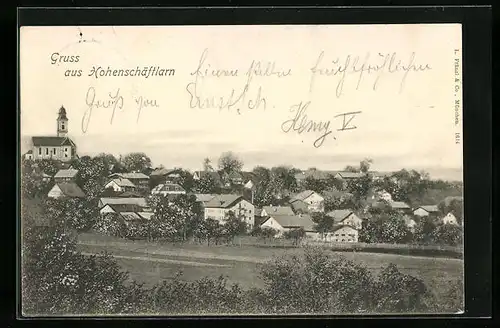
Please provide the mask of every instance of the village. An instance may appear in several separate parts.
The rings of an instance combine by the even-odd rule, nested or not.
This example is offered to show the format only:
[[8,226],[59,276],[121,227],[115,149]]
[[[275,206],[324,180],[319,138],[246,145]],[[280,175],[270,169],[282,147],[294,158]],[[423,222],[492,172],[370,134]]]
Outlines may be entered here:
[[[414,234],[419,223],[430,218],[435,225],[450,225],[463,227],[463,219],[460,209],[462,198],[458,196],[443,197],[439,203],[409,204],[383,188],[392,189],[397,193],[408,186],[410,177],[417,180],[413,183],[431,183],[415,171],[379,172],[369,170],[371,160],[366,160],[357,167],[352,166],[340,171],[327,171],[314,168],[300,170],[285,166],[269,169],[260,166],[251,171],[241,171],[242,164],[234,153],[228,152],[220,156],[218,169],[213,168],[208,158],[203,163],[203,170],[191,172],[180,168],[167,169],[162,166],[153,169],[146,154],[139,153],[129,154],[129,159],[139,163],[144,160],[146,164],[136,170],[129,171],[115,158],[103,172],[99,181],[93,188],[93,198],[98,200],[96,205],[101,219],[110,213],[126,227],[145,225],[154,218],[156,209],[150,206],[152,197],[164,197],[170,206],[181,195],[192,197],[201,206],[201,214],[204,220],[214,220],[223,227],[231,213],[243,223],[242,233],[253,233],[277,238],[290,237],[303,240],[337,243],[355,243],[374,239],[362,232],[369,225],[384,223],[380,220],[374,222],[372,213],[379,211],[395,214],[403,224],[407,232]],[[32,173],[50,187],[45,197],[52,199],[83,198],[88,196],[78,166],[83,164],[77,154],[75,143],[67,136],[68,122],[66,111],[62,106],[58,118],[58,135],[54,137],[32,137],[33,149],[25,155],[25,160],[33,162],[48,161],[53,163],[52,171],[58,170],[52,175],[35,168]]]

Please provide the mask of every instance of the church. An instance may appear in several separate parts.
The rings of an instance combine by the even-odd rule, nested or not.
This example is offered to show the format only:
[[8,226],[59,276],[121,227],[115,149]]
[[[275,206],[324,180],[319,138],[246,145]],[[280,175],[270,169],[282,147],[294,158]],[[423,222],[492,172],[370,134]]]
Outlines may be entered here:
[[25,159],[32,159],[36,160],[41,159],[53,159],[65,162],[71,161],[77,157],[76,150],[76,145],[68,136],[68,120],[65,107],[61,106],[58,113],[57,122],[57,136],[40,136],[32,137],[31,142],[31,150],[25,154]]

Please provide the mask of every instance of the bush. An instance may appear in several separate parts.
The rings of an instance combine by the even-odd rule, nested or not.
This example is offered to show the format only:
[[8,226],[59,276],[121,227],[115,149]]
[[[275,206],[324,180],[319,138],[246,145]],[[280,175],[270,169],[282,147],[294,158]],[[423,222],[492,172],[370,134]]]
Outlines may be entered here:
[[[278,258],[266,264],[262,269],[261,276],[265,283],[265,287],[261,295],[254,300],[271,313],[359,313],[402,312],[420,311],[426,307],[423,301],[426,290],[424,283],[419,279],[401,274],[393,264],[383,271],[377,279],[364,267],[342,258],[334,258],[324,251],[317,248],[306,248],[303,258],[296,256]],[[259,296],[258,292],[253,296]]]
[[241,288],[236,284],[229,285],[226,277],[220,276],[215,279],[206,277],[193,282],[186,282],[181,280],[181,273],[171,281],[165,281],[155,288],[153,295],[154,312],[162,314],[211,314],[216,313],[220,314],[239,313],[245,310],[242,307],[243,302]]
[[117,263],[107,254],[87,257],[76,251],[76,243],[61,228],[30,228],[25,232],[22,253],[22,311],[24,315],[54,315],[105,314],[135,312],[141,309],[144,304],[143,300],[144,294],[141,286],[134,283],[126,284],[129,275],[121,270]]

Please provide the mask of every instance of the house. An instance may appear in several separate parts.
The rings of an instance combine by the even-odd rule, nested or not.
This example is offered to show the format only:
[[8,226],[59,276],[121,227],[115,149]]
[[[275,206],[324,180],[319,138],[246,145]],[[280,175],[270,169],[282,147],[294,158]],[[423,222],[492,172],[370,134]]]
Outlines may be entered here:
[[150,220],[152,218],[153,214],[152,212],[138,212],[136,213],[142,217],[142,218],[146,220]]
[[116,192],[135,191],[136,187],[129,179],[121,178],[115,178],[105,184],[104,189],[111,189]]
[[458,225],[458,221],[455,215],[451,212],[447,213],[442,219],[442,223],[445,224],[447,224]]
[[53,198],[69,197],[70,198],[81,198],[85,197],[85,193],[82,190],[76,183],[72,182],[59,182],[61,183],[56,183],[53,187],[48,193],[48,197]]
[[101,209],[106,205],[108,204],[112,205],[129,204],[134,204],[139,206],[144,209],[148,208],[147,202],[145,198],[141,197],[132,198],[132,197],[128,198],[120,197],[101,197],[99,200],[98,204],[98,208]]
[[295,213],[308,213],[309,211],[309,204],[299,199],[293,199],[289,202],[292,208]]
[[359,230],[362,228],[362,219],[357,216],[353,211],[346,209],[341,209],[337,210],[334,210],[326,214],[327,216],[332,217],[335,225],[348,225],[353,227]]
[[195,198],[196,196],[196,201],[202,203],[202,205],[204,205],[215,197],[216,197],[216,194],[194,194]]
[[171,195],[186,194],[186,191],[179,185],[175,183],[170,183],[166,182],[168,183],[160,184],[158,185],[151,190],[151,194],[154,195],[164,195],[162,196]]
[[369,171],[368,174],[372,177],[373,181],[378,181],[388,178],[392,181],[394,181],[396,180],[393,176],[395,172],[389,171],[385,172],[381,171]]
[[145,208],[137,204],[128,203],[120,204],[111,204],[107,203],[109,204],[104,205],[99,211],[101,215],[103,215],[107,213],[113,213],[132,212],[142,212]]
[[422,217],[427,216],[434,214],[435,215],[439,213],[439,210],[437,205],[423,205],[413,210],[413,213],[414,215]]
[[304,202],[308,205],[308,211],[315,212],[323,212],[324,210],[324,198],[319,194],[311,190],[306,190],[304,191],[299,193],[294,196],[291,201],[292,202],[296,200],[300,200]]
[[359,234],[358,230],[353,227],[349,225],[338,225],[333,227],[331,232],[327,233],[325,237],[326,241],[335,242],[345,242],[356,243],[358,242]]
[[76,150],[76,144],[67,136],[68,132],[68,120],[65,107],[60,107],[57,120],[57,132],[56,136],[36,136],[31,138],[31,149],[25,154],[25,158],[37,160],[38,159],[53,159],[65,162],[71,161],[77,157]]
[[75,181],[78,173],[78,170],[69,168],[71,169],[62,169],[57,172],[54,176],[54,180],[56,183],[63,182]]
[[150,180],[149,176],[139,172],[130,172],[128,173],[115,173],[110,175],[109,178],[114,179],[118,178],[122,179],[126,179],[130,181],[135,187],[136,188],[140,190],[149,190],[149,180]]
[[397,201],[392,201],[388,203],[390,207],[394,210],[405,213],[411,211],[411,207],[407,204],[405,202]]
[[271,228],[277,231],[276,237],[282,237],[284,233],[289,231],[295,229],[303,228],[306,233],[306,237],[310,238],[315,239],[319,238],[319,233],[315,229],[315,225],[312,219],[309,215],[272,215],[266,220],[261,224],[261,228]]
[[236,185],[243,185],[244,183],[244,179],[243,175],[239,172],[235,171],[230,171],[232,172],[226,173],[223,176],[224,185],[226,186],[230,186],[231,184]]
[[255,222],[255,209],[254,205],[239,195],[229,194],[225,194],[221,195],[217,195],[204,204],[205,214],[205,219],[210,218],[218,221],[223,225],[225,222],[226,216],[231,210],[236,216],[240,216],[250,229],[253,229]]
[[180,174],[182,170],[178,168],[170,169],[163,168],[160,168],[153,170],[150,175],[150,178],[153,179],[153,178],[163,180],[164,182],[171,181],[172,181],[181,177],[181,175]]
[[344,180],[352,180],[359,179],[365,176],[365,173],[359,172],[339,171],[341,172],[337,172],[334,177],[337,179]]
[[220,184],[221,182],[221,178],[220,174],[216,171],[195,171],[193,174],[193,179],[198,181],[199,180],[200,180],[206,176],[210,176],[213,180]]
[[261,212],[261,216],[266,217],[273,215],[296,215],[290,206],[264,206]]

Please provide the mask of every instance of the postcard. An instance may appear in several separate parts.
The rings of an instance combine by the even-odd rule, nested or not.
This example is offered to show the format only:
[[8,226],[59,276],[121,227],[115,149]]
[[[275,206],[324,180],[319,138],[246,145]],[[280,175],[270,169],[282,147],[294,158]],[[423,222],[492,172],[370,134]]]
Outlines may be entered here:
[[462,45],[460,24],[381,24],[371,25],[102,26],[22,26],[19,31],[21,216],[21,303],[23,316],[220,316],[320,314],[338,315],[421,314],[464,312],[462,132]]

